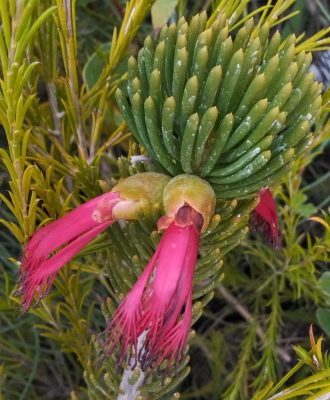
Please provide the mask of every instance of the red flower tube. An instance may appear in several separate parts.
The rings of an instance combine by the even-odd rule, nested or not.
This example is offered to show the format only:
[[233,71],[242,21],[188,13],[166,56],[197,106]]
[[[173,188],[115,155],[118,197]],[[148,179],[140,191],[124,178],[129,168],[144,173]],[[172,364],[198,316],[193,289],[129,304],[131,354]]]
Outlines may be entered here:
[[159,201],[163,193],[163,189],[169,178],[164,175],[155,173],[141,173],[125,179],[115,186],[113,190],[95,198],[85,203],[61,218],[36,231],[27,244],[23,256],[17,293],[23,295],[22,308],[24,312],[28,310],[32,303],[36,291],[38,291],[37,303],[47,294],[59,270],[99,234],[119,219],[136,219],[140,212],[148,213],[154,201]]
[[278,222],[278,218],[276,208],[276,204],[271,192],[269,189],[263,189],[259,194],[260,200],[257,206],[254,210],[251,215],[250,224],[253,230],[259,232],[266,241],[271,244],[275,247],[281,247],[281,241],[279,235]]
[[[203,217],[187,204],[179,210],[174,220],[167,228],[154,255],[138,280],[119,307],[114,317],[107,327],[109,334],[108,338],[109,352],[112,352],[117,343],[121,343],[119,363],[123,362],[130,346],[135,349],[135,354],[140,360],[144,368],[149,365],[156,367],[166,358],[169,364],[181,355],[185,346],[191,322],[192,308],[192,292],[193,276],[198,253],[200,234]],[[147,332],[142,350],[137,348],[138,337],[145,331]]]
[[[181,358],[187,339],[191,323],[192,313],[192,299],[193,277],[198,254],[200,235],[202,231],[206,229],[205,219],[207,224],[215,206],[215,196],[210,186],[204,181],[194,176],[182,175],[171,180],[164,190],[164,207],[168,214],[159,220],[158,227],[166,230],[154,254],[136,283],[120,305],[106,329],[107,337],[106,346],[108,353],[112,353],[119,343],[120,351],[117,364],[121,363],[126,359],[128,352],[134,350],[135,360],[141,363],[142,370],[148,367],[157,368],[165,359],[168,366]],[[137,343],[144,336],[143,344]]]

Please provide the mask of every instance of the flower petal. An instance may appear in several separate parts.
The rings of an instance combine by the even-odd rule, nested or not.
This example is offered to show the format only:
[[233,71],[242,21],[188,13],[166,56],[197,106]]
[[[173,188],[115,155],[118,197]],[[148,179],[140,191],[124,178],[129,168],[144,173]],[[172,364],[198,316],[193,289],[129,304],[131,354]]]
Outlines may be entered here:
[[[120,342],[120,350],[119,363],[123,362],[130,346],[135,350],[135,359],[141,362],[141,366],[144,370],[149,366],[159,366],[164,359],[168,359],[168,365],[181,357],[187,338],[191,322],[192,301],[191,301],[193,277],[198,251],[200,235],[193,222],[180,226],[174,220],[166,230],[155,253],[135,285],[123,301],[106,329],[109,335],[106,344],[108,353],[112,353],[116,345]],[[141,336],[145,337],[142,347],[138,349],[138,341]]]
[[187,299],[183,317],[175,326],[170,329],[166,329],[159,338],[156,345],[152,350],[152,354],[155,354],[154,358],[155,360],[155,367],[157,367],[164,361],[162,360],[167,360],[167,366],[169,367],[174,361],[178,361],[182,358],[184,349],[187,341],[192,318],[192,291],[190,291]]
[[35,268],[53,252],[62,245],[98,225],[98,222],[91,217],[99,201],[106,199],[111,199],[115,206],[120,200],[119,193],[114,192],[109,192],[95,198],[78,207],[64,216],[53,222],[37,230],[31,238],[26,246],[22,263],[23,272],[28,271]]
[[38,302],[45,295],[47,294],[58,271],[100,233],[114,222],[110,221],[99,225],[72,241],[62,249],[50,258],[41,263],[32,273],[26,275],[22,280],[20,289],[23,293],[23,311],[28,311],[36,291],[39,287]]
[[259,203],[253,212],[251,216],[251,226],[254,231],[258,231],[266,240],[274,245],[274,247],[280,247],[280,242],[278,226],[278,218],[276,208],[276,204],[271,192],[268,188],[260,192],[260,199]]
[[[39,300],[48,292],[57,272],[64,265],[100,233],[115,221],[109,217],[107,221],[103,223],[98,223],[93,217],[93,213],[98,203],[102,200],[107,199],[109,214],[111,217],[111,210],[121,199],[118,192],[109,192],[85,203],[61,218],[36,231],[28,243],[23,256],[18,289],[15,293],[19,294],[23,293],[23,311],[27,311],[31,304],[36,290],[39,289]],[[67,245],[53,256],[52,253],[64,244]]]
[[106,342],[107,353],[111,354],[116,346],[120,342],[121,349],[118,364],[120,364],[124,361],[129,346],[131,345],[135,350],[135,358],[138,354],[137,344],[141,331],[139,324],[142,313],[142,296],[155,265],[159,252],[159,248],[158,248],[141,275],[133,287],[127,295],[116,311],[112,319],[106,328],[107,337]]

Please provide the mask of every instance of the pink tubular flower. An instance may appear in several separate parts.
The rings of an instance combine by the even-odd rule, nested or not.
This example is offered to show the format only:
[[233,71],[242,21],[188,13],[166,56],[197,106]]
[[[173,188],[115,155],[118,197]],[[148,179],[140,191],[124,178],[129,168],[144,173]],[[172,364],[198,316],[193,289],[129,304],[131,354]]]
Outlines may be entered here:
[[[194,271],[198,253],[200,234],[203,223],[203,216],[186,204],[180,208],[172,221],[167,228],[155,253],[136,283],[119,307],[106,329],[108,333],[107,342],[107,350],[111,353],[119,342],[120,348],[119,365],[125,360],[129,350],[134,350],[136,360],[140,362],[143,370],[150,366],[156,368],[166,359],[168,365],[181,357],[187,340],[192,316],[192,291]],[[138,347],[138,340],[145,333],[143,345]]]
[[[23,311],[27,311],[32,303],[36,291],[38,288],[38,302],[48,292],[58,271],[84,247],[115,221],[112,216],[112,209],[122,200],[118,192],[109,192],[95,198],[85,203],[61,218],[36,231],[27,244],[21,264],[20,281],[18,292],[23,294],[23,298],[22,305]],[[108,213],[108,219],[100,223],[97,219],[98,215],[95,211],[99,203],[107,204]],[[64,245],[56,254],[52,253]]]
[[120,350],[118,361],[119,366],[127,358],[130,364],[131,356],[140,363],[141,369],[156,368],[166,361],[167,367],[181,358],[186,344],[192,317],[192,297],[193,277],[198,253],[200,234],[205,231],[214,212],[216,200],[215,194],[211,186],[205,180],[193,175],[183,174],[171,179],[164,188],[163,201],[165,215],[158,220],[158,229],[165,232],[154,254],[136,283],[120,305],[106,329],[107,337],[105,347],[110,355],[119,344]]
[[275,201],[270,190],[269,189],[265,189],[260,192],[260,200],[258,206],[254,210],[251,215],[250,224],[253,230],[259,232],[266,241],[271,244],[275,247],[280,247],[281,243],[280,236],[279,238],[278,219]]
[[28,310],[33,300],[36,291],[38,291],[37,303],[48,293],[58,271],[84,247],[118,219],[136,219],[141,212],[149,213],[152,208],[153,201],[158,202],[161,198],[164,187],[170,178],[162,174],[154,173],[141,173],[127,178],[118,183],[111,192],[106,193],[91,200],[80,206],[63,217],[38,230],[30,239],[25,249],[21,265],[20,282],[17,293],[23,295],[22,308],[24,312]]

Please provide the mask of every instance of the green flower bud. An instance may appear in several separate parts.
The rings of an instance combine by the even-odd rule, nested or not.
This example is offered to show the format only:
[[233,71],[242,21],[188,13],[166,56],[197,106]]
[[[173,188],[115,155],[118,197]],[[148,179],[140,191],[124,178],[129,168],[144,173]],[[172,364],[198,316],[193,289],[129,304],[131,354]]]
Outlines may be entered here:
[[180,209],[186,205],[188,205],[203,217],[203,224],[201,228],[201,232],[205,232],[214,213],[216,199],[214,191],[208,182],[194,175],[182,174],[170,180],[164,189],[163,196],[163,203],[166,216],[165,218],[161,219],[158,225],[159,229],[164,229],[173,220]]
[[108,213],[110,209],[106,199],[100,201],[94,211],[93,218],[99,222],[103,222],[110,218],[130,220],[137,219],[141,213],[148,217],[152,216],[153,209],[155,204],[162,204],[163,191],[165,186],[171,178],[163,174],[150,172],[136,174],[121,180],[118,184],[113,187],[112,192],[119,193],[121,199],[123,200],[111,208],[111,213]]

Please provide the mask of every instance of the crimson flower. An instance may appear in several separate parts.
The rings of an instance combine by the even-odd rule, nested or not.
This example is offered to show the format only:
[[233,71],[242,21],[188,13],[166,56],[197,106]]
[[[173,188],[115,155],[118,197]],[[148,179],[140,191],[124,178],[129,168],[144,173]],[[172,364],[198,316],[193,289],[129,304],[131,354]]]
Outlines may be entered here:
[[136,219],[141,212],[149,213],[153,202],[160,202],[165,184],[171,179],[160,173],[141,173],[124,179],[115,186],[112,191],[99,196],[89,201],[48,225],[39,229],[30,239],[26,245],[22,261],[18,288],[15,294],[22,294],[22,309],[25,313],[31,306],[35,293],[38,291],[37,304],[49,291],[58,271],[90,242],[117,220],[122,219]]
[[151,214],[155,204],[163,204],[165,215],[158,220],[158,229],[165,232],[154,254],[136,283],[121,304],[106,328],[107,339],[106,344],[108,352],[112,353],[119,343],[121,352],[117,360],[120,365],[133,350],[136,361],[140,362],[142,368],[157,367],[166,359],[168,366],[181,358],[186,344],[192,317],[192,299],[193,277],[197,258],[201,232],[206,230],[215,207],[215,194],[210,185],[199,177],[191,175],[180,175],[172,179],[164,175],[156,173],[141,173],[125,179],[115,186],[112,191],[87,202],[58,220],[38,230],[27,244],[22,262],[20,285],[18,290],[23,294],[22,311],[28,310],[37,291],[39,301],[49,291],[58,271],[88,243],[118,219],[137,219],[142,211],[146,216]]
[[269,189],[263,189],[259,194],[260,200],[257,206],[254,210],[251,215],[250,221],[250,225],[253,231],[259,232],[262,238],[276,248],[281,246],[281,242],[279,234],[278,223],[278,217],[276,209],[276,204],[271,192]]
[[[153,256],[136,283],[120,305],[106,329],[108,333],[107,342],[108,352],[112,353],[117,344],[120,343],[120,355],[118,361],[119,365],[125,360],[129,349],[134,350],[136,360],[140,362],[143,369],[148,366],[157,367],[166,359],[168,365],[181,358],[188,336],[192,315],[192,294],[193,278],[199,247],[200,233],[203,223],[203,216],[186,204],[179,209],[172,222],[170,222]],[[145,333],[143,345],[138,348],[138,338]]]
[[[118,192],[109,192],[93,199],[80,206],[63,217],[36,231],[29,241],[25,249],[21,265],[18,294],[22,293],[23,297],[22,308],[24,312],[29,309],[33,300],[35,293],[38,288],[38,302],[48,293],[58,271],[84,247],[115,221],[112,216],[112,209],[122,200]],[[101,203],[107,203],[109,211],[109,218],[100,223],[97,219],[95,212],[96,206]],[[57,253],[53,252],[60,249]]]
[[158,229],[165,232],[154,254],[136,283],[120,305],[106,329],[107,337],[105,347],[110,355],[119,344],[120,350],[118,360],[118,366],[127,358],[128,353],[134,357],[144,371],[147,367],[158,368],[166,359],[167,367],[181,358],[186,344],[192,317],[192,299],[193,277],[198,254],[200,236],[207,228],[215,207],[215,195],[212,188],[207,182],[196,176],[183,174],[174,178],[165,186],[163,194],[163,202],[165,215],[158,220]]

